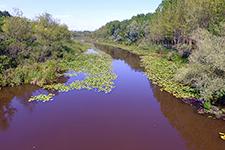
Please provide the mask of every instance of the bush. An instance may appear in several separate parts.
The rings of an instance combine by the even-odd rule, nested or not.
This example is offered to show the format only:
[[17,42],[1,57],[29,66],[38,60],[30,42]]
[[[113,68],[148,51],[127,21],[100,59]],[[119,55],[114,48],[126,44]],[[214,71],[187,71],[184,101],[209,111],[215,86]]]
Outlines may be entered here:
[[191,86],[195,88],[200,92],[201,98],[207,101],[211,100],[213,102],[217,101],[217,100],[225,94],[225,41],[225,37],[217,37],[211,34],[206,30],[202,29],[198,29],[198,30],[194,32],[192,38],[196,40],[197,42],[198,49],[194,51],[191,55],[189,59],[190,63],[178,71],[178,72],[175,78],[178,81]]
[[5,70],[13,66],[13,64],[12,60],[8,57],[3,55],[4,56],[0,56],[0,73],[1,73]]
[[54,82],[60,74],[63,69],[58,67],[57,62],[60,62],[60,60],[65,59],[71,55],[71,57],[82,52],[87,47],[71,40],[71,33],[68,29],[67,26],[59,24],[51,15],[46,13],[40,16],[34,21],[28,19],[21,16],[11,16],[2,18],[0,17],[0,36],[0,87],[5,86],[14,86],[19,85],[25,83],[29,84],[30,83],[42,86],[43,84],[50,83]]
[[28,84],[33,84],[37,85],[42,86],[47,83],[52,83],[56,81],[57,77],[61,76],[60,75],[61,69],[62,68],[56,67],[58,63],[57,61],[48,61],[44,63],[35,63],[31,65],[22,66],[18,66],[18,67],[14,69],[10,69],[6,70],[3,74],[0,74],[0,85],[3,86],[15,86],[23,84],[23,83]]
[[7,37],[9,39],[11,38],[21,42],[23,41],[27,41],[28,42],[32,37],[32,27],[31,23],[28,19],[20,17],[9,17],[4,19],[4,23],[2,27],[2,29],[4,33]]

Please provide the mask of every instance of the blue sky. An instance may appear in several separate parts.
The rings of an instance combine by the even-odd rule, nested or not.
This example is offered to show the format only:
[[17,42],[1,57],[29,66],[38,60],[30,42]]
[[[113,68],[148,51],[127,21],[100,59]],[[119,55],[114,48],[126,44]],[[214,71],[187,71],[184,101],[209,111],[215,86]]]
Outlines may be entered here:
[[61,20],[61,23],[67,24],[71,30],[94,30],[100,27],[106,23],[113,20],[121,20],[128,19],[135,15],[142,13],[154,12],[154,11],[161,2],[161,0],[115,0],[111,1],[105,0],[0,0],[0,10],[7,10],[12,12],[13,8],[18,8],[23,11],[25,17],[31,18],[31,19],[40,14],[44,12],[47,12],[51,14],[56,18]]

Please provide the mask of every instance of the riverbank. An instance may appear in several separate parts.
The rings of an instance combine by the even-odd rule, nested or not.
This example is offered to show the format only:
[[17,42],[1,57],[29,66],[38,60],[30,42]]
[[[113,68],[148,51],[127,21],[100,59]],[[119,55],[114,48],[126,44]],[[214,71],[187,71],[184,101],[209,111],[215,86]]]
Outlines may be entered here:
[[25,84],[30,84],[40,86],[40,87],[46,84],[49,84],[57,82],[58,78],[62,77],[64,72],[66,72],[68,68],[66,66],[60,65],[64,61],[69,59],[72,57],[76,57],[80,55],[90,47],[90,45],[81,43],[75,41],[71,41],[71,42],[66,44],[68,51],[63,52],[63,56],[62,58],[54,59],[48,58],[50,59],[44,62],[37,62],[30,64],[26,64],[20,65],[15,68],[11,68],[3,72],[0,72],[0,89],[1,87],[12,86],[17,86]]
[[44,85],[49,84],[56,83],[57,81],[68,69],[67,65],[63,65],[64,62],[68,60],[77,58],[79,56],[91,46],[85,43],[81,43],[73,40],[72,33],[65,24],[63,25],[49,14],[47,12],[36,17],[34,20],[31,20],[22,16],[14,16],[8,15],[5,17],[0,17],[1,22],[0,25],[1,42],[0,51],[0,87],[10,87],[22,85],[27,84],[37,85],[41,87]]
[[156,45],[156,46],[149,47],[144,49],[136,46],[132,46],[122,45],[110,43],[105,43],[98,42],[100,43],[96,43],[96,46],[104,45],[107,46],[119,48],[130,52],[137,55],[141,58],[142,65],[145,69],[145,72],[148,77],[151,81],[152,83],[158,85],[162,91],[165,91],[180,99],[186,103],[196,107],[198,111],[198,113],[208,115],[208,117],[213,118],[221,119],[225,120],[225,110],[221,107],[214,106],[202,100],[200,100],[200,96],[197,91],[197,90],[193,88],[183,84],[179,83],[174,80],[174,77],[179,69],[183,67],[188,63],[186,59],[181,58],[177,53],[172,51],[172,52],[168,50]]

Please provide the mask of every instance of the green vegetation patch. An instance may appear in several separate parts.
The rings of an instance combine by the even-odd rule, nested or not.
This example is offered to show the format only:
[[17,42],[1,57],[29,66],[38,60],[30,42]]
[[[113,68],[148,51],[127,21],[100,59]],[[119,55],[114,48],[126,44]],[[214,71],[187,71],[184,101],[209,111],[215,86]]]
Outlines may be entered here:
[[[113,81],[117,78],[116,74],[113,73],[112,68],[112,58],[108,55],[104,53],[99,52],[99,54],[98,55],[94,55],[82,54],[78,56],[74,57],[67,58],[66,60],[61,61],[58,65],[66,70],[72,70],[76,72],[77,73],[70,74],[66,74],[66,76],[71,76],[76,75],[80,73],[85,73],[86,77],[82,80],[76,80],[70,84],[57,83],[57,84],[44,85],[43,88],[47,90],[53,91],[64,92],[68,92],[72,90],[79,90],[83,89],[90,90],[95,90],[99,92],[110,93],[115,86]],[[41,99],[42,97],[44,95],[40,95],[41,97],[33,97],[32,100],[40,100],[46,101],[45,98]]]
[[162,87],[162,90],[164,90],[172,94],[176,97],[178,98],[182,98],[187,99],[194,98],[198,97],[196,90],[188,86],[184,86],[184,85],[174,81],[174,79],[173,79],[178,69],[182,67],[185,64],[182,59],[177,58],[177,60],[170,61],[168,59],[158,55],[159,54],[150,54],[152,55],[143,56],[142,58],[143,66],[145,67],[147,76],[151,80],[153,84],[156,84]]
[[177,73],[175,77],[176,80],[181,83],[194,87],[199,90],[200,95],[202,99],[206,102],[205,106],[209,106],[206,104],[211,102],[213,104],[219,101],[224,101],[225,89],[225,52],[225,37],[218,37],[203,29],[199,29],[192,35],[195,39],[199,39],[197,45],[198,49],[197,49],[190,55],[189,60],[189,64],[181,68]]
[[68,60],[61,62],[62,68],[65,68],[73,70],[77,73],[85,73],[86,75],[85,79],[83,80],[77,80],[72,83],[70,85],[60,84],[50,85],[43,87],[49,90],[54,89],[54,90],[65,91],[77,89],[77,90],[84,89],[93,90],[91,89],[96,89],[101,92],[109,93],[114,87],[114,83],[113,82],[116,78],[116,73],[115,75],[112,71],[112,58],[108,55],[104,53],[100,52],[99,53],[98,55],[90,54],[84,54],[80,55],[75,58],[69,58],[69,62]]
[[45,94],[41,94],[37,96],[32,96],[29,100],[29,102],[35,101],[39,101],[46,102],[53,100],[53,98],[55,95],[51,93],[47,95]]

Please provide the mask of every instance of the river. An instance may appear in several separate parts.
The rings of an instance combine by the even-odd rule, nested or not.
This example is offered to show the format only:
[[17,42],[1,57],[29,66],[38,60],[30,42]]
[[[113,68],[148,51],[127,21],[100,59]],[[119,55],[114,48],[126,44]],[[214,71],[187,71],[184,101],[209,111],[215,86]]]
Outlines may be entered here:
[[225,132],[225,121],[215,120],[197,114],[195,109],[186,104],[167,93],[162,91],[156,86],[151,84],[143,72],[144,69],[140,66],[140,58],[137,56],[121,49],[106,47],[98,47],[103,51],[111,55],[113,59],[113,71],[117,74],[118,78],[115,82],[116,87],[111,93],[107,94],[84,90],[78,91],[71,91],[67,93],[58,93],[53,101],[45,103],[37,102],[28,102],[29,97],[35,94],[43,92],[43,90],[37,87],[27,85],[14,88],[5,88],[0,91],[0,149],[3,150],[98,150],[162,150],[166,149],[171,150],[225,150],[225,142],[220,140],[218,132]]

